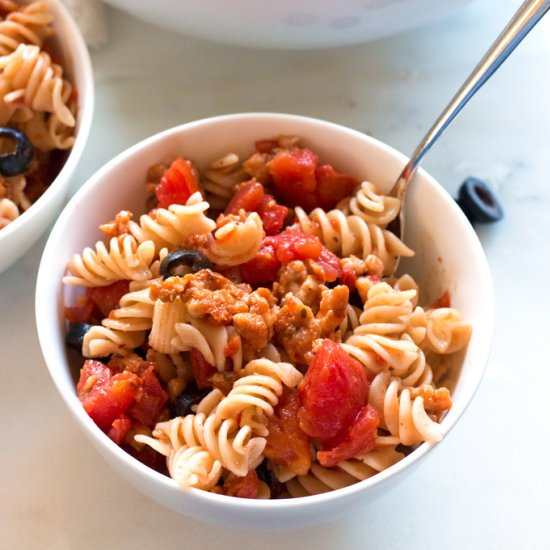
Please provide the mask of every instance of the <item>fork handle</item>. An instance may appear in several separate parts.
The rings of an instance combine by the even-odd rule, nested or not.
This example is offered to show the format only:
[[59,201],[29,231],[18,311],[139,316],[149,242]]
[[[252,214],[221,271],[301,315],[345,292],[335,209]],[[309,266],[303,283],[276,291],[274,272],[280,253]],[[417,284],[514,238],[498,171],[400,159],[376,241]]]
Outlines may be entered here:
[[419,144],[401,173],[391,193],[402,200],[408,186],[423,158],[434,143],[462,109],[507,58],[516,47],[545,14],[550,8],[550,0],[525,0],[475,68],[426,134]]

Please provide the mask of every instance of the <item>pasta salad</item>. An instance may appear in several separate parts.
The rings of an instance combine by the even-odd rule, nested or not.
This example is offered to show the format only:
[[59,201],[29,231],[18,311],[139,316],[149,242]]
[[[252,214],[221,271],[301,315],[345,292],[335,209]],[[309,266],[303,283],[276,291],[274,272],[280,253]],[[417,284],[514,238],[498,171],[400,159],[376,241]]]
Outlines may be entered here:
[[422,304],[419,287],[410,275],[394,276],[396,259],[414,253],[387,228],[401,210],[399,200],[381,193],[376,185],[336,170],[292,135],[256,141],[253,153],[244,160],[232,153],[216,159],[203,171],[183,155],[170,163],[151,166],[144,180],[149,197],[145,215],[122,211],[99,227],[106,238],[69,259],[64,284],[80,288],[78,298],[64,309],[68,324],[67,343],[83,356],[76,389],[84,409],[102,431],[136,459],[171,477],[180,488],[195,488],[230,496],[267,499],[307,496],[341,488],[373,476],[402,459],[422,442],[438,442],[442,437],[440,419],[452,405],[450,390],[440,383],[447,371],[446,359],[467,346],[472,328],[452,306],[448,291],[433,304]]
[[8,0],[0,2],[0,230],[17,218],[25,211],[43,194],[62,168],[68,152],[73,147],[76,121],[76,92],[71,83],[64,75],[64,70],[54,45],[55,36],[54,17],[45,1],[17,2]]

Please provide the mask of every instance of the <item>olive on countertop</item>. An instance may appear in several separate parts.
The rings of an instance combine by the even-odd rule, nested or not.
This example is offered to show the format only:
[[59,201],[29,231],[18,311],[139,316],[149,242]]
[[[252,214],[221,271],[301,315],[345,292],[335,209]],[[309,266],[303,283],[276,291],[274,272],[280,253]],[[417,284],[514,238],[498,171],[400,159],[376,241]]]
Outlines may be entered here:
[[503,218],[503,210],[494,192],[488,187],[486,183],[479,179],[474,177],[469,177],[460,185],[457,201],[458,204],[471,223],[490,223],[498,221]]

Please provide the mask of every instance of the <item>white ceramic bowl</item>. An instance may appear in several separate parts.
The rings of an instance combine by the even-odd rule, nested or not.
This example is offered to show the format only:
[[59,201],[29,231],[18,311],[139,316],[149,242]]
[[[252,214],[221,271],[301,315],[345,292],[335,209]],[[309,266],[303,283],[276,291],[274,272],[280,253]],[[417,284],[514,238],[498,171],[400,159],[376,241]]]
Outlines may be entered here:
[[[65,291],[61,282],[67,261],[72,254],[95,242],[100,236],[98,225],[112,218],[122,208],[142,213],[145,201],[144,176],[149,166],[181,153],[201,164],[231,150],[244,155],[251,152],[254,140],[284,134],[298,135],[326,161],[349,173],[374,181],[387,191],[405,163],[405,157],[385,144],[353,130],[315,119],[279,114],[239,114],[217,117],[188,123],[156,135],[130,148],[103,167],[76,193],[59,218],[46,245],[39,271],[36,293],[36,318],[41,347],[51,375],[67,406],[95,447],[120,474],[145,493],[162,504],[197,519],[232,527],[259,528],[297,527],[322,522],[343,514],[358,501],[372,498],[378,493],[398,484],[434,446],[424,443],[402,461],[372,478],[344,489],[316,496],[288,500],[256,501],[222,496],[197,490],[180,491],[172,480],[146,467],[128,455],[99,430],[83,409],[75,393],[74,368],[72,375],[64,342],[63,304]],[[421,170],[411,189],[407,204],[407,241],[417,252],[416,257],[402,267],[414,273],[421,285],[427,303],[449,288],[454,304],[473,325],[473,333],[453,396],[454,405],[442,421],[443,432],[447,434],[462,414],[476,391],[488,358],[493,326],[493,289],[487,262],[475,232],[449,194],[429,175]]]
[[363,42],[394,34],[439,18],[466,4],[472,0],[281,0],[261,3],[257,0],[241,0],[230,2],[226,0],[212,0],[199,2],[191,0],[157,0],[152,9],[150,0],[105,0],[110,4],[145,20],[185,34],[214,41],[254,47],[277,48],[312,48],[337,46]]
[[48,226],[61,209],[66,198],[70,184],[78,162],[81,157],[90,132],[94,105],[94,85],[92,68],[88,50],[77,26],[67,10],[59,0],[49,0],[48,3],[55,18],[56,39],[63,58],[64,75],[68,76],[78,92],[78,107],[75,143],[61,171],[46,191],[29,209],[0,231],[0,273],[18,260],[44,233]]

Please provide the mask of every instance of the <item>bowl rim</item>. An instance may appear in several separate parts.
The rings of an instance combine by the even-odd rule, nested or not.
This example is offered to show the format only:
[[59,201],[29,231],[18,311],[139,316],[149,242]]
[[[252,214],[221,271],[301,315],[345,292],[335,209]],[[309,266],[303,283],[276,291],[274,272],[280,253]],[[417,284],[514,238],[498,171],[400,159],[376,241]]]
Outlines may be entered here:
[[[35,311],[38,335],[43,356],[51,376],[63,399],[90,439],[109,454],[115,456],[122,466],[173,493],[178,492],[182,501],[190,495],[209,505],[225,507],[230,503],[232,509],[264,511],[299,509],[316,504],[346,500],[399,474],[428,454],[438,443],[423,442],[402,460],[369,478],[346,487],[320,494],[294,498],[262,500],[230,497],[196,489],[184,490],[178,488],[172,479],[139,462],[107,437],[85,412],[74,392],[69,394],[59,375],[66,371],[48,361],[49,351],[56,343],[50,342],[41,324],[49,322],[41,308],[41,303],[48,291],[46,285],[48,266],[55,256],[51,251],[62,234],[65,219],[71,216],[72,206],[110,172],[114,167],[159,141],[185,132],[194,127],[229,120],[272,119],[277,118],[292,121],[326,125],[339,132],[349,133],[368,142],[374,147],[405,163],[407,157],[389,145],[371,136],[345,126],[325,120],[307,116],[273,112],[243,112],[207,117],[177,125],[141,140],[118,154],[92,175],[75,194],[63,210],[56,223],[45,246],[39,268],[36,289]],[[464,230],[469,233],[479,267],[483,275],[482,285],[486,292],[486,322],[488,326],[487,337],[477,357],[482,364],[470,394],[461,401],[460,405],[453,405],[454,414],[446,423],[447,415],[441,422],[444,440],[467,408],[479,388],[489,358],[494,328],[494,289],[488,262],[476,233],[460,209],[441,185],[429,174],[422,167],[417,174],[426,181],[434,193],[445,196],[450,208],[461,220]],[[59,281],[57,287],[63,284]]]
[[[8,240],[16,231],[28,221],[37,216],[52,202],[57,195],[58,190],[68,184],[82,155],[89,136],[92,124],[95,99],[94,77],[90,54],[86,44],[77,24],[66,6],[59,0],[50,0],[46,2],[52,6],[55,19],[59,19],[68,30],[66,37],[71,44],[71,51],[75,52],[73,58],[79,65],[82,72],[82,82],[77,85],[74,81],[72,86],[76,87],[81,98],[85,93],[85,101],[78,103],[77,121],[76,126],[75,141],[60,171],[49,186],[27,210],[22,212],[17,218],[0,230],[0,249],[4,240]],[[75,68],[72,73],[77,73]]]

